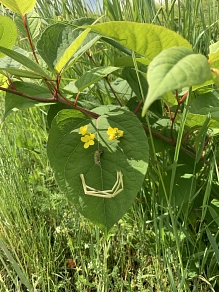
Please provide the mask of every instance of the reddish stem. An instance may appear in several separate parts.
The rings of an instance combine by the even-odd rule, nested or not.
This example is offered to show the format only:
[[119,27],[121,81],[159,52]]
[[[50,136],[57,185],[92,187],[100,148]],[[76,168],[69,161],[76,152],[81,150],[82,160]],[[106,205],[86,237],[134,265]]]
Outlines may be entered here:
[[134,111],[134,114],[138,114],[137,113],[143,102],[141,101],[140,101]]
[[31,47],[31,48],[35,61],[39,64],[35,51],[35,50],[31,37],[28,26],[26,14],[23,16],[22,15],[22,20],[26,31],[29,43]]
[[16,90],[2,87],[0,85],[0,90],[17,95],[33,100],[40,102],[45,102],[52,103],[59,102],[69,106],[78,110],[95,119],[96,119],[100,116],[99,115],[95,113],[85,109],[81,107],[75,106],[68,100],[57,97],[59,96],[48,98],[41,98],[20,92]]

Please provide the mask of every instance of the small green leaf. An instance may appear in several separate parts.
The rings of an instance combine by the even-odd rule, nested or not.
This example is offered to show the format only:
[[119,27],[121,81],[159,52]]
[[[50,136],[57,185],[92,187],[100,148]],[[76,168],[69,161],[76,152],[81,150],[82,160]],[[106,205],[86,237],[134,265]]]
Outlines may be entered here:
[[[58,113],[53,121],[48,140],[48,156],[57,181],[63,192],[65,192],[69,200],[83,215],[103,229],[108,231],[125,213],[131,205],[142,185],[147,170],[149,155],[147,139],[146,135],[138,118],[131,112],[123,108],[112,106],[101,106],[94,111],[101,116],[96,120],[92,120],[75,110],[64,110]],[[86,184],[95,190],[111,190],[117,181],[117,171],[121,171],[123,183],[123,190],[113,198],[102,198],[85,194],[83,188],[82,181],[79,174],[84,174]],[[86,149],[82,146],[84,145],[78,132],[80,127],[88,124],[88,132],[95,134],[95,144]],[[108,141],[107,131],[109,127],[116,127],[125,132],[119,140]],[[96,153],[99,150],[103,151],[101,156],[99,165],[95,163]]]
[[[0,43],[2,47],[11,49],[14,45],[16,41],[17,37],[17,29],[14,23],[9,17],[3,16],[0,15]],[[1,52],[0,54],[0,58],[1,58],[6,55],[5,54]]]
[[212,78],[210,68],[206,58],[200,54],[196,54],[191,50],[187,48],[183,47],[174,47],[163,51],[149,64],[147,76],[148,80],[149,88],[145,103],[143,108],[142,115],[144,115],[152,103],[156,100],[162,97],[163,94],[169,91],[200,84]]
[[34,8],[36,1],[37,0],[1,0],[1,3],[10,10],[14,12],[15,13],[19,14],[23,16],[24,15],[28,12],[32,10]]
[[88,27],[97,32],[105,36],[112,38],[117,42],[125,47],[138,53],[146,57],[150,61],[156,56],[163,50],[175,46],[184,46],[189,48],[193,47],[185,39],[178,34],[164,27],[151,24],[130,22],[126,21],[112,21],[104,23],[90,26]]
[[[14,94],[7,92],[5,98],[5,113],[4,118],[6,118],[11,112],[19,110],[36,106],[44,106],[47,104],[51,104],[51,102],[49,103],[41,102],[33,100]],[[15,81],[14,84],[16,88],[17,91],[22,92],[26,94],[40,98],[51,98],[51,94],[47,88],[30,83],[24,82]]]
[[97,82],[109,74],[121,68],[114,67],[108,66],[110,67],[99,67],[92,69],[81,76],[75,83],[78,89],[78,91],[82,91],[83,90],[89,86]]
[[50,79],[50,77],[45,73],[41,67],[30,59],[23,55],[15,51],[4,48],[0,46],[0,52],[1,52],[8,56],[14,60],[21,64],[25,67],[31,69],[33,72],[34,73],[38,74],[46,78]]

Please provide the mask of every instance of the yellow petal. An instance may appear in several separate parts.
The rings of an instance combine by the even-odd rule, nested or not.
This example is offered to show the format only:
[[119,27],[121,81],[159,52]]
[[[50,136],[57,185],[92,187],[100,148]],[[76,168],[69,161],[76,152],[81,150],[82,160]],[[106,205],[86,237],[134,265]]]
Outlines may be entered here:
[[84,135],[86,136],[81,137],[81,141],[84,142],[88,142],[90,139],[89,135]]
[[92,141],[93,139],[94,141],[95,135],[90,133],[89,137]]
[[107,134],[110,135],[114,134],[115,131],[114,130],[112,127],[109,127],[107,131]]
[[80,129],[78,133],[82,135],[84,135],[88,132],[87,131],[88,126],[86,125],[81,127],[80,128]]

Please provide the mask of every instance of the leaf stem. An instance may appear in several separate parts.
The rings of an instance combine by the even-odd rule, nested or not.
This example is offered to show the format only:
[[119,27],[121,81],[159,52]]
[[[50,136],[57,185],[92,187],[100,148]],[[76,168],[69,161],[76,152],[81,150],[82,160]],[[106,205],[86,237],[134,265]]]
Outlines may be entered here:
[[37,63],[39,64],[39,62],[35,52],[35,50],[32,40],[28,26],[26,13],[23,17],[22,15],[22,20],[26,31],[29,43],[30,44],[33,55],[36,62]]
[[[151,130],[150,130],[153,136],[158,138],[169,144],[173,146],[176,146],[176,141],[166,137],[155,131]],[[180,149],[188,155],[193,158],[196,158],[196,153],[192,152],[183,146],[181,144]],[[202,156],[200,160],[204,162],[207,165],[209,165],[209,162]],[[149,131],[148,127],[147,127],[143,125],[144,130],[147,132],[149,132]]]

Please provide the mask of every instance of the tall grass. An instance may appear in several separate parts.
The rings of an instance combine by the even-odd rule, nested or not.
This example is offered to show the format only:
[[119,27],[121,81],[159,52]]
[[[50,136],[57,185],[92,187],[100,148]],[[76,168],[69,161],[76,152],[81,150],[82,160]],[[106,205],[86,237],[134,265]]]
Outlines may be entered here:
[[[79,214],[68,202],[55,183],[46,155],[46,143],[48,131],[46,120],[46,111],[33,109],[12,114],[1,124],[0,163],[0,291],[140,291],[215,291],[219,290],[218,251],[214,236],[208,232],[205,223],[207,206],[211,193],[213,172],[215,168],[214,158],[210,163],[210,171],[203,168],[202,176],[207,178],[205,185],[201,184],[191,201],[202,200],[203,210],[197,210],[197,220],[191,221],[189,205],[186,210],[176,209],[162,203],[158,196],[158,181],[162,181],[162,168],[155,154],[151,153],[151,164],[156,167],[150,167],[143,187],[131,209],[112,229],[108,237]],[[97,7],[86,5],[84,1],[63,0],[49,1],[38,0],[36,10],[45,21],[52,23],[60,17],[64,20],[70,20],[82,17],[103,17],[101,21],[124,20],[152,23],[165,26],[176,31],[189,40],[197,52],[208,53],[209,44],[218,40],[217,23],[219,9],[216,1],[185,0],[181,1],[164,1],[161,7],[151,0],[125,0],[120,2],[116,0],[103,0],[103,5],[97,0]],[[178,143],[175,152],[173,169],[180,159]],[[113,50],[108,49],[104,56],[108,63],[112,58]],[[168,165],[169,161],[165,161],[165,149],[163,155],[163,165]],[[82,64],[79,69],[80,73],[87,69]],[[0,108],[3,114],[3,101],[1,100]],[[195,174],[197,165],[193,164],[193,171]]]

